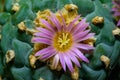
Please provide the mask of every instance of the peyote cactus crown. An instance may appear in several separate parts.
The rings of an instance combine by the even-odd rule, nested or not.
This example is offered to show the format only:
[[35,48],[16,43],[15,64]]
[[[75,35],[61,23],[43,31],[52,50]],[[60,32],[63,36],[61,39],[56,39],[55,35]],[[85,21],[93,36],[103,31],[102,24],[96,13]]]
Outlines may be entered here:
[[[119,25],[120,17],[119,19],[120,13],[120,5],[117,5],[116,2],[120,3],[120,0],[1,0],[0,3],[0,43],[1,41],[0,48],[0,80],[119,80],[120,78],[120,38],[120,32]],[[117,13],[118,17],[114,14]]]

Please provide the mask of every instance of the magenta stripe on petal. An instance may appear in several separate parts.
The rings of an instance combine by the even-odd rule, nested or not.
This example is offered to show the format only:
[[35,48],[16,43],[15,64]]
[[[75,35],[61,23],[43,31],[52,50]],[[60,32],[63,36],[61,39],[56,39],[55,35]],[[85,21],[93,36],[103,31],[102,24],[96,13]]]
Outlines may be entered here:
[[71,50],[76,54],[80,57],[79,58],[88,63],[89,63],[89,60],[85,57],[81,51],[76,48],[73,47]]
[[56,28],[57,26],[58,31],[61,30],[61,26],[62,27],[60,23],[56,17],[53,13],[51,13],[52,17],[47,17],[52,21],[53,25],[54,23]]
[[115,11],[114,16],[120,16],[120,12],[116,12]]
[[57,53],[54,57],[52,66],[56,67],[54,68],[56,69],[59,62],[59,55]]
[[53,47],[50,46],[48,47],[38,51],[35,55],[36,56],[44,55],[44,54],[52,51],[53,53]]
[[39,32],[35,33],[33,35],[38,37],[42,37],[51,39],[54,38],[46,34]]
[[76,41],[76,42],[80,42],[88,39],[94,36],[94,33],[90,33],[84,37],[77,40]]
[[[89,23],[86,23],[80,27],[79,28],[76,32],[77,33],[85,30],[89,25]],[[77,26],[76,25],[76,27],[77,27]]]
[[49,52],[49,53],[44,55],[39,59],[44,60],[45,60],[52,57],[57,53],[54,52]]
[[46,27],[50,29],[51,31],[55,32],[55,31],[52,25],[43,19],[41,19],[41,22],[46,25]]
[[40,56],[45,56],[46,54],[46,56],[50,54],[52,54],[56,52],[55,50],[51,49],[52,50],[44,51],[43,53],[39,52],[42,50],[38,51],[38,54],[40,54]]
[[67,27],[67,31],[70,32],[72,28],[73,28],[75,23],[80,17],[80,15],[76,17]]
[[89,23],[86,23],[86,19],[84,19],[76,25],[74,29],[73,34],[75,34],[79,32],[84,31],[89,25]]
[[60,61],[61,64],[64,70],[65,71],[66,71],[66,67],[65,62],[63,58],[64,57],[63,53],[59,53]]
[[70,59],[66,54],[65,52],[63,55],[63,57],[65,62],[70,71],[73,72],[74,71],[72,63]]
[[117,24],[117,26],[120,26],[120,19]]
[[111,2],[117,7],[120,7],[120,6],[117,2],[116,0],[116,2],[114,1]]
[[66,53],[69,58],[78,66],[80,67],[80,64],[78,60],[77,61],[77,57],[75,57],[74,53],[72,51],[68,51],[68,53]]
[[61,12],[59,12],[62,19],[62,22],[64,27],[61,28],[67,29],[66,28],[66,23],[64,18]]
[[111,11],[118,11],[118,9],[114,8],[113,7]]
[[52,36],[54,33],[44,28],[38,27],[37,30],[39,30],[41,32],[50,36]]
[[51,45],[52,42],[50,42],[52,41],[46,38],[35,37],[34,39],[33,37],[31,41],[34,43],[41,43]]
[[74,36],[73,36],[75,40],[79,39],[83,37],[88,34],[88,32],[91,30],[87,30],[85,31],[74,34]]
[[85,49],[86,50],[90,50],[94,49],[94,47],[87,44],[84,44],[78,43],[74,45],[76,48]]

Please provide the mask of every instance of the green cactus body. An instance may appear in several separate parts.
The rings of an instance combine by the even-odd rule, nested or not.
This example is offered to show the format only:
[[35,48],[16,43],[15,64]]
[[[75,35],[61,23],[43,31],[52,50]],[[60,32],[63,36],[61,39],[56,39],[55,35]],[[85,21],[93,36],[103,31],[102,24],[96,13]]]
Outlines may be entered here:
[[[66,71],[66,72],[62,70],[53,70],[48,66],[50,62],[39,61],[39,59],[35,57],[31,57],[29,56],[34,55],[34,45],[35,44],[31,43],[31,38],[33,37],[32,33],[37,32],[34,30],[36,26],[34,22],[37,16],[36,14],[39,10],[42,11],[48,9],[49,9],[53,12],[55,12],[61,9],[67,4],[75,4],[78,8],[78,14],[81,14],[82,17],[86,18],[87,22],[91,23],[90,24],[91,32],[94,32],[96,40],[94,44],[95,50],[91,53],[93,54],[86,54],[85,56],[89,59],[90,63],[86,64],[88,63],[81,62],[81,68],[78,69],[79,76],[77,80],[120,80],[120,69],[119,71],[120,65],[120,40],[115,37],[112,32],[115,28],[116,24],[115,23],[114,18],[111,12],[112,0],[1,0],[0,3],[0,55],[0,78],[3,80],[72,80],[71,73],[70,71]],[[92,19],[97,16],[99,16],[104,18],[103,24],[96,25],[92,23]],[[106,64],[108,64],[101,60],[101,59],[102,54],[103,55],[110,59],[110,64],[109,62],[107,67]],[[7,50],[8,51],[10,50],[14,51],[14,54],[10,53],[11,55],[7,54]],[[17,8],[12,9],[15,3],[19,4],[18,5]],[[25,24],[21,26],[22,28],[17,27],[22,22]],[[10,61],[6,62],[6,54],[10,60]],[[13,56],[13,58],[10,57]]]

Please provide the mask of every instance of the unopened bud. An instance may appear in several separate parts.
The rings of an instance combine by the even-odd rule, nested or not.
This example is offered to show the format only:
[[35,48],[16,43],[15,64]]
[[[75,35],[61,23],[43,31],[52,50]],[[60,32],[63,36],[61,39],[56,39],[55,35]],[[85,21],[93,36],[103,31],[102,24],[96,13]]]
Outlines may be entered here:
[[30,55],[29,58],[31,67],[36,68],[35,63],[37,59],[34,55]]
[[53,64],[49,65],[52,70],[54,70],[58,71],[62,70],[62,68],[61,64],[58,64],[56,68],[53,66],[51,65]]
[[98,24],[102,24],[104,22],[104,18],[102,17],[97,16],[92,19],[92,23],[96,25]]
[[76,5],[72,4],[67,4],[66,6],[65,4],[65,9],[69,11],[79,10],[78,9],[78,7]]
[[79,78],[79,70],[77,66],[75,66],[74,70],[75,71],[71,73],[71,76],[73,80],[78,80]]
[[38,80],[44,80],[41,76]]
[[15,56],[15,52],[12,50],[8,50],[5,56],[6,58],[6,63],[8,63],[13,60],[13,59]]
[[18,3],[14,3],[16,4],[13,4],[12,10],[15,11],[19,11],[20,7]]
[[26,26],[25,26],[24,22],[22,22],[18,24],[18,26],[19,30],[24,31],[26,30]]
[[32,29],[27,28],[26,31],[26,33],[33,35],[34,33],[38,32],[38,30]]
[[59,62],[58,64],[55,68],[55,66],[53,66],[52,62],[53,64],[53,58],[51,58],[47,61],[49,68],[50,66],[50,69],[58,71],[60,71],[62,68],[61,64]]
[[120,36],[120,29],[118,28],[116,28],[116,29],[112,31],[113,35],[115,35]]
[[35,51],[33,52],[36,52],[42,49],[47,47],[48,45],[40,43],[35,43],[34,46],[33,50]]
[[110,63],[110,60],[107,56],[103,55],[100,57],[100,59],[105,65],[107,69]]
[[88,39],[84,41],[83,42],[83,43],[88,44],[92,46],[94,46],[94,44],[96,40],[97,39],[93,37]]

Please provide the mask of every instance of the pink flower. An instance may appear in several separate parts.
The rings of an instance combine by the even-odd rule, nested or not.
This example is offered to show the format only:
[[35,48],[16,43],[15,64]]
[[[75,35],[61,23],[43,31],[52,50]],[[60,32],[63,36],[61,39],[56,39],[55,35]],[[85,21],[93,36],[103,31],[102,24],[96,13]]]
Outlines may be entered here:
[[114,8],[113,6],[112,11],[115,13],[113,15],[118,18],[118,21],[117,26],[120,26],[120,0],[113,0],[113,2]]
[[36,29],[40,31],[34,34],[35,37],[32,38],[32,42],[35,43],[41,43],[46,44],[49,46],[41,50],[39,50],[36,54],[35,52],[35,56],[40,56],[40,60],[46,60],[52,57],[53,57],[53,61],[52,65],[56,68],[59,63],[61,64],[61,65],[65,72],[66,70],[66,65],[70,71],[73,72],[73,63],[78,66],[80,67],[79,59],[85,62],[89,63],[89,61],[84,55],[82,52],[82,50],[88,51],[89,50],[93,50],[94,48],[94,47],[84,43],[82,42],[94,36],[94,33],[88,33],[91,31],[86,29],[89,25],[89,23],[86,23],[86,19],[82,19],[79,23],[78,20],[80,17],[81,16],[77,16],[70,24],[66,25],[65,21],[62,15],[61,14],[61,18],[62,22],[61,23],[55,15],[56,14],[51,13],[51,16],[47,18],[51,21],[51,23],[45,20],[41,19],[41,21],[45,26],[46,24],[46,28],[39,27]]

